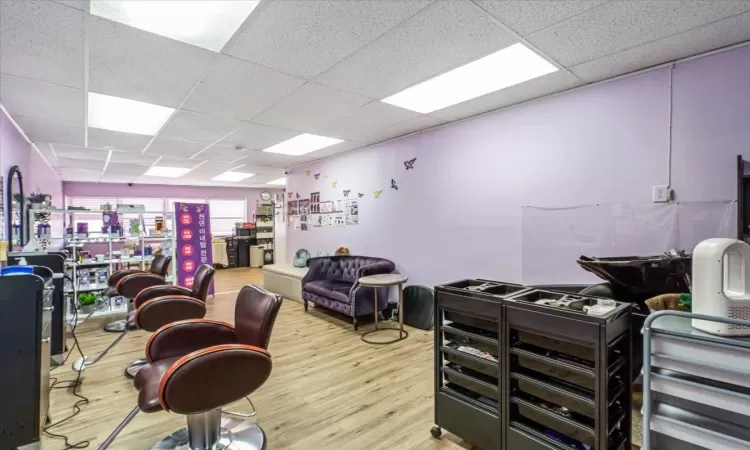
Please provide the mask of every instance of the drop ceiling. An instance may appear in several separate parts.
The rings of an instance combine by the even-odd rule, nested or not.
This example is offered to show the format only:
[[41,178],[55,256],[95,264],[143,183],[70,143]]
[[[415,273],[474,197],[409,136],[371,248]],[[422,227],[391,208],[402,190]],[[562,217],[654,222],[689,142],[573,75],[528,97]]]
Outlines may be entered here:
[[[262,0],[218,53],[90,14],[88,0],[1,0],[0,5],[0,102],[64,180],[234,186],[259,186],[283,176],[284,169],[460,119],[674,60],[750,40],[750,0],[620,1],[374,0]],[[424,115],[382,102],[385,97],[519,42],[532,49],[561,70]],[[155,136],[117,132],[87,126],[88,93],[104,94],[176,109]],[[261,151],[306,132],[345,141],[298,157]],[[143,175],[152,165],[191,168],[183,177],[168,179]],[[210,179],[229,170],[257,174],[238,182],[217,182]]]

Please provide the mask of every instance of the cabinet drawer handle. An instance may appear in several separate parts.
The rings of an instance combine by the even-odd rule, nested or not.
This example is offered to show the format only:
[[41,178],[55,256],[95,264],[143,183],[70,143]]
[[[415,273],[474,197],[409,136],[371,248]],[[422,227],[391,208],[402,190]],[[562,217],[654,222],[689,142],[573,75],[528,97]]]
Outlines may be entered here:
[[40,341],[43,343],[49,343],[51,339],[52,338],[45,338]]
[[43,311],[54,311],[54,306],[48,306],[50,307],[45,307],[44,306]]

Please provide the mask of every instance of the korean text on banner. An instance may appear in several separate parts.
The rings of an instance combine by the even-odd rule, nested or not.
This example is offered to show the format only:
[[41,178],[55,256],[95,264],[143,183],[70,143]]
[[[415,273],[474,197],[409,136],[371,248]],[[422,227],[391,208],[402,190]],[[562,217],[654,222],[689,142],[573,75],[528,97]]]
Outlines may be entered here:
[[[175,202],[176,231],[176,255],[178,285],[192,289],[195,273],[201,264],[212,264],[212,252],[209,213],[209,204],[181,203]],[[208,294],[214,294],[214,287],[212,282]]]

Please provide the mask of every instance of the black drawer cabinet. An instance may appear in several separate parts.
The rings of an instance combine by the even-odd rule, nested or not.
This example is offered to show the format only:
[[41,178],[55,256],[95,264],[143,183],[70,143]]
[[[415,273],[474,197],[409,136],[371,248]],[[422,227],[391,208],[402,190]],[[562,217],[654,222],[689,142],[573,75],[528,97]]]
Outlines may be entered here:
[[502,426],[499,416],[490,412],[486,409],[463,400],[454,395],[442,392],[438,392],[436,402],[436,421],[444,428],[461,437],[470,435],[472,444],[483,450],[501,449]]

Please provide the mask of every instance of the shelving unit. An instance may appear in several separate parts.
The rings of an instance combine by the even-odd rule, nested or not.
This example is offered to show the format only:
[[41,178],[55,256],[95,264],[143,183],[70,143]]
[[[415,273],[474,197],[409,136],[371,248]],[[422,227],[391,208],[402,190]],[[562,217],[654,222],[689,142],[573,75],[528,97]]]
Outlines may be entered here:
[[255,218],[257,245],[264,245],[264,264],[274,264],[275,259],[275,230],[274,226],[275,210],[274,202],[256,202]]
[[643,450],[659,450],[750,449],[750,337],[739,338],[713,335],[692,328],[692,319],[697,319],[750,327],[750,321],[746,321],[673,311],[662,311],[649,316],[644,325],[644,354],[651,356],[644,358],[643,437]]
[[[145,251],[146,244],[150,242],[159,242],[166,243],[165,249],[172,257],[173,262],[170,266],[170,273],[166,280],[171,281],[176,280],[176,269],[177,265],[175,255],[176,244],[174,232],[161,236],[145,236],[142,229],[138,236],[127,237],[99,232],[89,232],[86,237],[80,237],[76,234],[64,236],[64,247],[82,248],[83,244],[91,244],[98,243],[107,245],[106,258],[102,260],[90,260],[78,262],[73,259],[66,260],[65,265],[66,273],[72,281],[66,281],[63,292],[67,297],[66,301],[74,305],[78,305],[78,295],[82,293],[104,291],[108,289],[107,281],[110,274],[126,265],[137,264],[141,270],[146,270],[146,266],[152,259],[152,255],[140,255],[125,257],[114,257],[113,244],[135,239],[139,241],[141,252]],[[76,216],[80,214],[99,214],[108,213],[114,211],[96,210],[29,209],[30,216],[36,213],[64,214],[63,228],[76,228]],[[171,219],[171,230],[175,230],[174,213],[166,211],[146,211],[120,210],[121,220],[127,215],[137,215],[140,223],[144,223],[143,218],[144,214],[158,214]],[[101,307],[90,316],[77,315],[78,319],[127,312],[127,305],[111,304]],[[85,271],[96,274],[96,282],[80,285],[80,281],[85,278],[80,275]],[[69,307],[66,319],[70,322],[76,318],[74,309]],[[29,234],[33,235],[34,230],[29,229]]]

